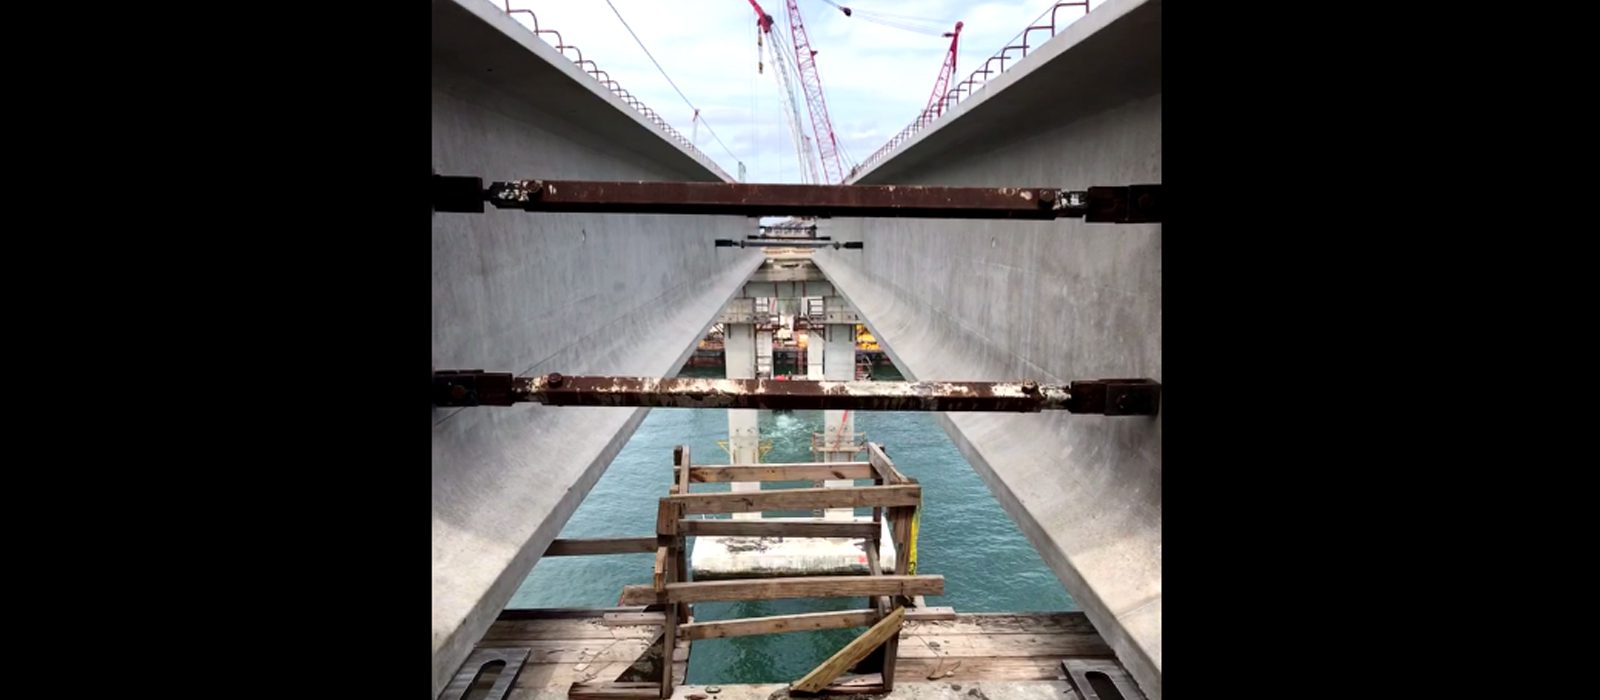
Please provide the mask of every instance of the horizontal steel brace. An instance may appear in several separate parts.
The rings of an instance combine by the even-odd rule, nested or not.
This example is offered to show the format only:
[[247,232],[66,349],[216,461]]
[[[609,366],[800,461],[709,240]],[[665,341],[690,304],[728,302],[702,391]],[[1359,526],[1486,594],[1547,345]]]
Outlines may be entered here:
[[755,240],[742,240],[716,239],[714,247],[765,248],[769,247],[780,248],[818,248],[849,249],[863,249],[864,245],[861,241],[845,242],[830,242],[819,240],[798,239],[782,240],[773,239]]
[[546,375],[519,378],[507,373],[487,373],[477,369],[434,372],[433,391],[435,406],[512,405],[523,401],[557,406],[721,408],[791,410],[831,410],[1025,412],[1053,410],[1106,415],[1154,415],[1158,412],[1161,384],[1149,379],[1108,379],[1073,381],[1065,385],[1041,385],[1034,382],[941,382],[817,381],[748,379],[662,378]]
[[1141,223],[1158,222],[1160,185],[1093,187],[1080,191],[1041,187],[955,187],[895,185],[813,185],[682,182],[516,180],[483,185],[481,178],[433,175],[433,209],[438,212],[483,212],[485,202],[501,208],[546,212],[684,214],[767,216],[948,218],[952,219],[1047,219],[1079,216],[1090,222]]

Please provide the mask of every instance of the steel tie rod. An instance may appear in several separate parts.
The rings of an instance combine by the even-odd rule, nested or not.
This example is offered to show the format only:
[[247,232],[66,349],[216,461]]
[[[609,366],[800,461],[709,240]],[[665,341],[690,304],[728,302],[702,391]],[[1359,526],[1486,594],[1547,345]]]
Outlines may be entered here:
[[795,410],[942,411],[961,412],[1036,412],[1061,409],[1071,413],[1117,416],[1158,414],[1161,384],[1151,379],[1102,379],[1073,381],[1059,385],[1021,382],[930,381],[912,382],[622,377],[618,376],[564,376],[559,373],[517,378],[510,373],[478,370],[441,370],[433,375],[433,403],[437,407],[504,406],[530,402],[553,406],[717,408]]
[[1075,190],[1041,187],[955,187],[895,185],[815,185],[687,182],[516,180],[485,184],[480,177],[433,175],[432,202],[434,212],[483,213],[487,202],[500,209],[551,212],[781,216],[1047,220],[1059,218],[1079,218],[1092,223],[1160,223],[1160,184],[1102,187]]

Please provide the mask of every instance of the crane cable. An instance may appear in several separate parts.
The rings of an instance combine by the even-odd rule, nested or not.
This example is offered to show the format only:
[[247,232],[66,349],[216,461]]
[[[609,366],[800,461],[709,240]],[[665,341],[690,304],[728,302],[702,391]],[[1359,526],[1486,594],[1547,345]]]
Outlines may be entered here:
[[865,21],[918,34],[937,37],[944,34],[944,27],[953,23],[940,20],[864,10],[857,10],[840,4],[831,0],[822,0],[827,4],[838,9],[848,17],[858,17]]
[[[611,0],[606,0],[608,5],[628,32],[667,81],[688,106],[698,114],[699,110],[675,83],[628,24]],[[714,131],[704,117],[698,117],[699,123],[704,125],[706,129],[729,156],[739,161],[739,157],[733,153]]]

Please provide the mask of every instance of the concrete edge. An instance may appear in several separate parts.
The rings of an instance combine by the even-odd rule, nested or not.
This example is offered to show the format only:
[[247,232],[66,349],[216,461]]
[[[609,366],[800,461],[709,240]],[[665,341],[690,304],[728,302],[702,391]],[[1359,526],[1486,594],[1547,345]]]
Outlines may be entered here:
[[[945,413],[936,413],[936,420],[1005,511],[1017,522],[1019,529],[1072,596],[1141,688],[1152,697],[1161,698],[1161,673],[1145,650],[1133,641],[1122,625],[1122,618],[1109,609],[1050,538],[1038,521],[1020,502],[1016,495],[996,474],[987,457]],[[824,256],[813,256],[813,262],[838,294],[861,314],[862,320],[900,372],[910,381],[921,381],[894,349],[893,345],[879,330],[848,292],[830,276]],[[1159,606],[1161,598],[1157,597],[1147,605]]]
[[503,11],[500,6],[487,0],[449,0],[522,46],[533,55],[561,72],[567,77],[613,108],[625,114],[640,126],[704,170],[711,177],[724,182],[735,182],[717,173],[721,167],[707,156],[702,157],[688,150],[669,138],[654,124],[630,106],[597,79],[584,71],[571,60],[534,34],[531,30]]
[[[554,509],[496,578],[491,586],[465,614],[433,652],[433,696],[437,697],[469,655],[477,642],[488,629],[542,556],[543,551],[557,536],[606,470],[646,417],[650,409],[642,408],[634,411],[591,461]],[[745,264],[745,269],[718,304],[708,320],[698,328],[697,333],[684,342],[684,348],[663,375],[669,376],[679,372],[697,347],[698,342],[716,322],[721,309],[743,290],[743,285],[764,260],[764,256],[753,253]]]
[[887,157],[849,179],[846,184],[860,184],[877,171],[918,146],[929,137],[943,130],[967,113],[998,97],[1009,87],[1028,78],[1043,65],[1060,57],[1090,37],[1115,23],[1152,0],[1108,0],[1072,23],[1003,73],[983,83],[967,97],[914,135]]

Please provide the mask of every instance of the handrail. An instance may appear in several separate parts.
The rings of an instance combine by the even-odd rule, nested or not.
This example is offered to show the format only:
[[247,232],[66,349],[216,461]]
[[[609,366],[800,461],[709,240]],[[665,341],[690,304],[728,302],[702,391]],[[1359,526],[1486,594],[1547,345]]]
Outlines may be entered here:
[[[936,105],[942,104],[944,109],[925,108],[910,124],[852,169],[848,177],[847,182],[887,156],[921,130],[951,112],[950,108],[972,94],[994,74],[1003,73],[1006,69],[1007,52],[1020,49],[1024,58],[1032,47],[1029,42],[1029,33],[1049,29],[1052,38],[1065,26],[1090,13],[1089,0],[1075,0],[1067,2],[1056,2],[1032,22],[995,54],[986,59],[980,68],[972,72],[967,78],[945,92],[944,96]],[[1081,7],[1085,13],[1058,25],[1057,12],[1064,7]],[[999,60],[999,69],[992,69],[990,63]],[[1046,14],[1050,16],[1049,25],[1041,23]]]

